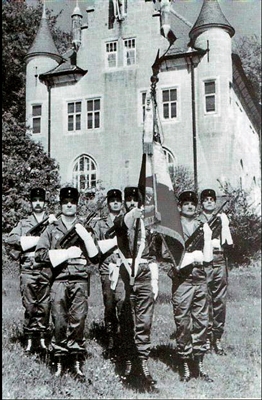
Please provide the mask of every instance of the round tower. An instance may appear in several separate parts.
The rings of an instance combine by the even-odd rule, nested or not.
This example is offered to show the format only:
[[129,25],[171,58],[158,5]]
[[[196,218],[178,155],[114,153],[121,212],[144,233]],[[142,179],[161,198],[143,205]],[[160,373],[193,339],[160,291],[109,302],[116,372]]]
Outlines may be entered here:
[[[223,169],[230,172],[230,159],[229,154],[232,140],[234,116],[231,105],[231,95],[233,75],[232,64],[232,53],[231,42],[235,31],[225,17],[221,9],[217,0],[203,0],[203,4],[197,19],[189,34],[191,47],[198,49],[205,49],[207,52],[195,69],[195,86],[197,102],[197,112],[198,156],[198,164],[200,175],[200,180],[203,184],[210,185],[215,185],[218,177],[223,174]],[[208,175],[201,176],[201,171],[209,171]],[[220,169],[221,172],[218,171],[218,165]]]
[[[32,106],[36,104],[41,105],[41,115],[43,116],[46,110],[47,94],[46,86],[39,81],[39,74],[47,72],[55,68],[63,59],[57,49],[51,34],[46,16],[45,5],[43,5],[43,11],[39,29],[33,42],[25,57],[26,67],[26,122],[31,125],[31,121],[33,112]],[[46,118],[42,118],[43,122]]]
[[208,55],[201,62],[198,69],[203,76],[212,72],[213,71],[218,71],[221,76],[227,77],[227,79],[232,79],[232,62],[231,55],[232,51],[231,44],[231,39],[236,31],[234,29],[230,24],[225,17],[219,5],[217,0],[204,0],[197,20],[191,30],[189,34],[191,40],[190,45],[195,48],[208,49]]
[[81,44],[81,36],[82,20],[83,16],[80,9],[78,5],[78,0],[76,2],[76,6],[71,16],[72,20],[72,41],[73,47],[77,52]]

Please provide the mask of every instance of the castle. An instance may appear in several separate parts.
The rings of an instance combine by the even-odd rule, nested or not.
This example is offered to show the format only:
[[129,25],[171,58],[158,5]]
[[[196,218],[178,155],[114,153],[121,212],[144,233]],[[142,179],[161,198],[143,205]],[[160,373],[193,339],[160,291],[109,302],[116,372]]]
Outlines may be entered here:
[[26,120],[29,133],[34,140],[42,142],[49,155],[59,162],[62,183],[71,183],[82,192],[89,192],[102,185],[105,189],[116,188],[122,189],[128,185],[137,185],[142,157],[142,139],[146,92],[150,89],[153,63],[159,53],[156,93],[159,120],[163,134],[163,145],[170,171],[181,164],[193,172],[196,186],[200,190],[207,187],[213,188],[219,192],[220,182],[230,182],[233,186],[260,192],[260,111],[244,72],[239,57],[232,53],[231,44],[235,31],[224,15],[217,0],[204,0],[199,16],[193,26],[175,11],[175,5],[168,0],[94,0],[86,2],[86,16],[81,13],[77,0],[71,18],[72,46],[64,55],[59,54],[50,32],[44,6],[40,27],[26,58]]

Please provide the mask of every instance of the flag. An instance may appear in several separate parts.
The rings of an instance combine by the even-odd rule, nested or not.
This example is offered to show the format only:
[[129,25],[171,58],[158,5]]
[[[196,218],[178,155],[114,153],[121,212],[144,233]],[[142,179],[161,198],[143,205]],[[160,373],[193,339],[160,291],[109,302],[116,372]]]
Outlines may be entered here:
[[148,92],[146,98],[145,118],[143,136],[143,155],[140,173],[139,183],[138,185],[142,196],[144,208],[144,221],[145,225],[161,235],[175,265],[178,266],[184,254],[185,244],[180,216],[167,163],[166,157],[162,146],[155,115],[155,104],[152,94]]

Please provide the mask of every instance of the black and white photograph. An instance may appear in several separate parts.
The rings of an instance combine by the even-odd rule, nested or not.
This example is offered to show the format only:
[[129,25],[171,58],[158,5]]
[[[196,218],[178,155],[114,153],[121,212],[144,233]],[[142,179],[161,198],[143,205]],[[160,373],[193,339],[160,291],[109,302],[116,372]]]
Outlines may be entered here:
[[94,399],[261,399],[261,0],[2,0],[2,396],[3,400]]

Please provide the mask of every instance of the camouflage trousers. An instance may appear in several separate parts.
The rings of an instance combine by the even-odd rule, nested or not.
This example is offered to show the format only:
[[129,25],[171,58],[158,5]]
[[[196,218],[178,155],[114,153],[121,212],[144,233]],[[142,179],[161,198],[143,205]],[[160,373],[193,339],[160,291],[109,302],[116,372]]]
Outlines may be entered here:
[[20,288],[22,299],[22,304],[25,309],[24,320],[24,324],[23,328],[25,336],[41,335],[42,337],[46,333],[49,327],[50,311],[50,277],[41,270],[34,270],[30,271],[21,271],[20,278]]
[[180,357],[185,359],[194,355],[198,356],[204,354],[206,351],[206,344],[208,324],[208,310],[207,285],[205,272],[203,270],[203,276],[195,278],[191,277],[181,281],[178,286],[176,281],[174,283],[175,287],[172,293],[172,298],[173,312],[176,329],[176,334],[177,350]]
[[84,334],[85,322],[88,310],[88,281],[84,279],[80,281],[54,281],[51,290],[51,313],[54,326],[54,335],[51,342],[55,356],[61,355],[85,353],[85,343]]

